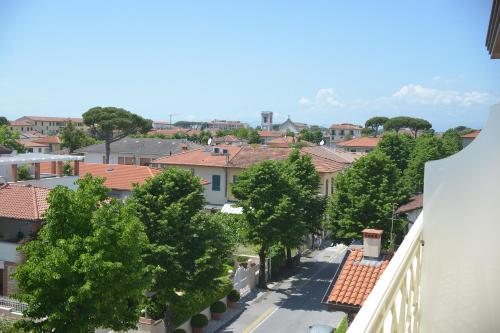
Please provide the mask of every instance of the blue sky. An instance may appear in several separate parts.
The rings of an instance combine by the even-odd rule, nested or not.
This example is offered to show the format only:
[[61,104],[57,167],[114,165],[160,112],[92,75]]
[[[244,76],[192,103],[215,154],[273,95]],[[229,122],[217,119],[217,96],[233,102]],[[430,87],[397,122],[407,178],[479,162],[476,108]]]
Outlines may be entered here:
[[483,126],[490,105],[500,101],[500,61],[490,59],[484,44],[492,0],[448,1],[280,1],[199,1],[31,1],[1,0],[0,5],[0,114],[12,119],[25,115],[79,116],[92,106],[119,106],[154,120],[168,120],[169,114],[174,114],[174,120],[240,119],[257,125],[262,110],[274,111],[276,121],[284,121],[289,114],[293,120],[326,126],[338,122],[363,123],[368,117],[376,115],[410,115],[429,119],[438,130],[461,124],[477,127]]

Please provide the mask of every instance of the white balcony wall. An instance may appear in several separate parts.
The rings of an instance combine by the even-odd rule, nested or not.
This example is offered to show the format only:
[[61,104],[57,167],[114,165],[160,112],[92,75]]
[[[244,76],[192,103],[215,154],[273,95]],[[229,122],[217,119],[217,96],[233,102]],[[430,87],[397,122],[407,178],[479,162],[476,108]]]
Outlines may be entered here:
[[24,181],[19,181],[16,183],[25,185],[28,184],[51,189],[59,185],[65,186],[74,190],[78,187],[75,183],[79,178],[79,176],[64,176],[62,177],[56,177],[44,178],[36,180],[36,179]]
[[421,332],[500,332],[500,153],[500,104],[493,106],[487,123],[480,135],[461,152],[446,159],[427,163],[425,173],[425,183],[423,236],[425,243],[422,262],[421,291]]

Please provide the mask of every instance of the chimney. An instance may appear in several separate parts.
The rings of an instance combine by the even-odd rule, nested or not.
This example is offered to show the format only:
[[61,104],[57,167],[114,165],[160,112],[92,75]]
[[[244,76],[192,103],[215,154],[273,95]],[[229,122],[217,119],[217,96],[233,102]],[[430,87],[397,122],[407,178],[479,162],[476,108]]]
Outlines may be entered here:
[[383,231],[375,229],[365,229],[362,231],[363,237],[364,257],[374,258],[378,258],[380,256],[381,248],[381,239]]

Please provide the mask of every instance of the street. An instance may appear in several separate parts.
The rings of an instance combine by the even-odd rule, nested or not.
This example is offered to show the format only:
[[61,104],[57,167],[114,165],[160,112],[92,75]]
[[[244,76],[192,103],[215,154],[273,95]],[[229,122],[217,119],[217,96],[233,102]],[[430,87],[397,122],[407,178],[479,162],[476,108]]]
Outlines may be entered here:
[[308,257],[302,257],[301,266],[296,275],[275,284],[270,290],[260,293],[256,299],[247,302],[247,308],[232,322],[218,332],[251,333],[307,332],[309,326],[315,324],[323,324],[336,327],[344,315],[342,312],[330,312],[321,301],[329,285],[330,281],[335,273],[343,256],[344,248],[328,247],[320,251],[315,251]]

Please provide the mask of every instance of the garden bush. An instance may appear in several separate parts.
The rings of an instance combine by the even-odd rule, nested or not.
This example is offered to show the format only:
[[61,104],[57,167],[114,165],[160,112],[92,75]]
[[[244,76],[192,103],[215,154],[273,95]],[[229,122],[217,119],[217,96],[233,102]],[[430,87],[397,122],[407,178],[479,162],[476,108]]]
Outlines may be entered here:
[[232,289],[234,290],[229,291],[231,292],[227,295],[228,300],[232,302],[237,302],[240,298],[240,293],[236,290]]
[[214,303],[210,306],[210,311],[214,313],[223,313],[226,311],[226,307],[225,303],[221,301],[218,301]]
[[214,285],[204,290],[186,291],[184,295],[178,297],[172,305],[172,308],[174,312],[174,324],[178,326],[188,320],[194,314],[198,313],[217,301],[229,294],[233,287],[233,283],[226,277],[216,280]]
[[344,317],[335,331],[337,333],[346,333],[347,329],[347,316],[344,316]]
[[200,313],[195,315],[191,318],[191,325],[198,328],[205,327],[208,325],[208,318],[203,314]]

